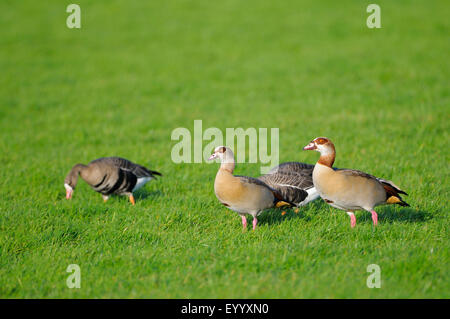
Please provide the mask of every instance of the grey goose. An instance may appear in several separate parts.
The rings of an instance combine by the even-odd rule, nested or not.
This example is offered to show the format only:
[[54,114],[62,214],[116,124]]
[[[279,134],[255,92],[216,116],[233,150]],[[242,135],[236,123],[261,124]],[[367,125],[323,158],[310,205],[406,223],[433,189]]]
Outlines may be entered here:
[[296,207],[303,206],[320,197],[313,184],[312,178],[312,174],[314,167],[314,165],[299,162],[285,162],[273,168],[266,174],[258,178],[272,188],[276,190],[285,198],[290,202],[295,204]]
[[149,181],[157,177],[156,175],[162,176],[162,174],[156,171],[150,170],[145,167],[120,157],[104,157],[91,161],[88,165],[80,164],[74,165],[64,180],[64,186],[66,190],[66,198],[70,199],[77,184],[79,176],[89,184],[95,191],[100,193],[106,202],[111,194],[120,195],[126,195],[134,206],[135,200],[133,196],[133,192],[145,185]]

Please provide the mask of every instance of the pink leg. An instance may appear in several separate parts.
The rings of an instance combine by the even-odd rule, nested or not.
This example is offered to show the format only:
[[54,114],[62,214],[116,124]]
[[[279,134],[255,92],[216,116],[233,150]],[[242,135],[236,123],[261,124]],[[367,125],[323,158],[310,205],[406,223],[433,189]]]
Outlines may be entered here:
[[372,218],[374,226],[377,226],[378,222],[378,217],[377,213],[373,210],[371,210]]
[[257,219],[255,216],[253,219],[253,230],[255,230],[257,225],[258,220]]
[[356,225],[356,218],[354,214],[355,213],[349,212],[346,213],[350,216],[351,220],[351,226],[353,229]]
[[241,215],[243,228],[245,231],[247,227],[247,222],[246,217],[242,215],[242,217]]

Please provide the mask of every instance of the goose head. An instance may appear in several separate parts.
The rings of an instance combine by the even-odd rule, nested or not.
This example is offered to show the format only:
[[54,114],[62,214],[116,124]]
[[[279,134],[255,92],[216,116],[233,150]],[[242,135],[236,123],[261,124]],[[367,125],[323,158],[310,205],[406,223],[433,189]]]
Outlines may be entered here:
[[213,160],[217,158],[219,158],[221,163],[220,169],[228,171],[232,173],[234,171],[235,165],[234,155],[232,150],[228,147],[224,146],[220,146],[218,147],[217,147],[209,158],[209,160]]
[[335,159],[336,153],[334,145],[328,138],[324,137],[317,137],[302,149],[305,150],[314,150],[320,153],[320,157],[318,163],[329,167],[333,166]]
[[317,137],[304,147],[303,146],[303,150],[312,150],[317,151],[322,154],[320,155],[325,155],[333,153],[335,151],[334,146],[330,139],[329,139],[325,137]]
[[86,169],[86,165],[80,164],[76,164],[67,175],[64,181],[64,186],[66,190],[66,199],[71,199],[73,194],[73,192],[77,184],[78,178],[80,173]]
[[229,147],[223,146],[219,146],[215,148],[215,149],[211,156],[210,156],[208,160],[213,160],[217,158],[219,158],[222,163],[234,163],[234,155],[232,151]]
[[66,183],[64,183],[64,186],[66,190],[66,199],[70,199],[72,198],[73,190],[74,192],[74,187],[70,186],[70,184]]

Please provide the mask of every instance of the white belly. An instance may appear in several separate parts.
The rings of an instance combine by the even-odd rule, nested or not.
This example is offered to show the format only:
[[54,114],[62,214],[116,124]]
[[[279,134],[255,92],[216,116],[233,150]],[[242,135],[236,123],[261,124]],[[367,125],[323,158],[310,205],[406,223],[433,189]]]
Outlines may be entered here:
[[135,186],[132,191],[133,192],[139,189],[143,186],[149,181],[153,178],[150,177],[141,177],[143,178],[138,178]]
[[359,206],[357,206],[351,203],[343,202],[336,201],[336,202],[331,203],[327,203],[331,206],[335,208],[347,211],[351,211],[363,209]]
[[303,206],[312,201],[316,199],[320,196],[319,193],[315,187],[311,187],[311,188],[305,190],[308,194],[308,195],[302,202],[297,205],[299,206]]

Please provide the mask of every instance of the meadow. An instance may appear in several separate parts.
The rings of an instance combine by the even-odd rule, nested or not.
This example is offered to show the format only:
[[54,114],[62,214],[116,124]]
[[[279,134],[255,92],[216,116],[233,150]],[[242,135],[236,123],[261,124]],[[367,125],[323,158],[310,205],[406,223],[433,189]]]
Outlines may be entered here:
[[[0,298],[449,298],[449,148],[449,4],[445,1],[380,1],[382,29],[367,29],[367,1],[136,1],[75,1],[81,6],[82,29],[68,29],[66,23],[68,1],[21,1],[3,0],[0,7]],[[319,154],[300,150],[313,138],[325,135],[334,141],[337,151],[336,166],[357,169],[391,180],[408,192],[409,207],[379,206],[379,225],[374,229],[369,212],[356,212],[357,226],[351,230],[348,216],[318,200],[296,212],[273,209],[262,213],[257,231],[242,232],[240,218],[218,202],[212,190],[218,163],[173,163],[171,132],[178,127],[192,128],[195,119],[203,120],[203,128],[280,128],[279,162],[296,161],[315,163]],[[113,197],[106,203],[81,180],[71,201],[65,200],[64,177],[73,165],[116,154],[161,172],[164,176],[136,193],[136,206],[131,206],[126,197]],[[69,289],[66,284],[68,264],[79,264],[81,271],[81,289]],[[370,263],[381,266],[381,288],[368,289],[366,282]],[[258,177],[260,164],[238,164],[234,173]]]

